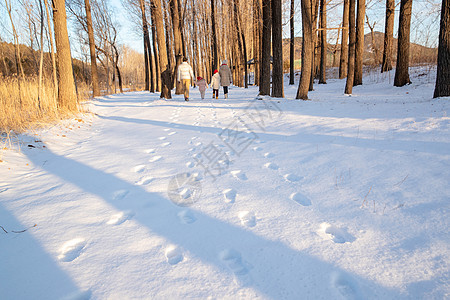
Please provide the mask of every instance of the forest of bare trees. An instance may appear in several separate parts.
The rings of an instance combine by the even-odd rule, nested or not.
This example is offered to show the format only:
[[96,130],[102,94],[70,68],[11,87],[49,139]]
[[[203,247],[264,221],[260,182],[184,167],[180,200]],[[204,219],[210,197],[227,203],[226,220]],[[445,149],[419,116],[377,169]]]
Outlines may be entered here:
[[[83,89],[89,89],[92,96],[129,90],[143,89],[153,93],[161,93],[161,73],[166,69],[172,74],[171,82],[176,94],[182,93],[174,75],[183,57],[187,57],[195,73],[209,80],[222,59],[227,59],[232,70],[234,85],[246,88],[250,82],[259,86],[260,94],[283,99],[285,73],[289,73],[289,83],[293,85],[295,76],[299,73],[297,99],[308,99],[308,92],[314,89],[315,80],[325,85],[327,68],[336,67],[339,71],[339,78],[347,78],[345,92],[351,95],[353,86],[363,84],[363,65],[368,64],[367,55],[380,55],[370,63],[379,65],[379,72],[388,72],[396,62],[394,86],[400,86],[410,83],[408,68],[411,63],[411,19],[414,14],[411,0],[376,2],[368,0],[303,0],[299,1],[265,0],[122,0],[123,11],[117,12],[108,0],[54,0],[50,3],[46,0],[3,0],[2,9],[7,14],[0,24],[6,34],[0,34],[0,70],[3,84],[10,84],[9,94],[3,92],[0,108],[5,116],[7,111],[21,111],[35,106],[37,116],[49,110],[57,114],[59,109],[74,111],[78,109]],[[448,84],[448,7],[445,0],[442,4],[439,45],[438,86]],[[118,13],[127,17],[134,26],[135,34],[141,38],[144,53],[136,52],[120,40],[121,25],[117,20]],[[385,20],[383,42],[378,46],[373,28],[378,21],[369,22],[370,17]],[[371,32],[371,54],[365,49],[367,26]],[[448,87],[437,89],[435,96],[447,95]],[[428,48],[432,61],[436,62],[437,49]],[[2,130],[12,127],[4,117],[0,123]],[[394,19],[397,15],[398,8],[398,29],[394,34]],[[293,70],[297,60],[301,61],[301,70]],[[376,5],[383,8],[381,13],[371,11]],[[429,2],[435,7],[440,3]],[[37,82],[35,87],[28,82]],[[439,15],[439,8],[433,14]],[[296,41],[295,35],[302,37]],[[25,104],[25,98],[31,103]]]

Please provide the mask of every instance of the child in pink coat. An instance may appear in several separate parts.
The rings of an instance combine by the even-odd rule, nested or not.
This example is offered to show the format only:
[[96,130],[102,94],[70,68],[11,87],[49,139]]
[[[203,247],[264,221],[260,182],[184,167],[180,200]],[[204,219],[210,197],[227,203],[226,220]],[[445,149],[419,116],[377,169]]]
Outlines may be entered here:
[[209,89],[209,87],[205,79],[199,76],[197,78],[197,85],[199,88],[200,93],[201,95],[201,99],[204,99],[205,95],[205,92],[208,87]]

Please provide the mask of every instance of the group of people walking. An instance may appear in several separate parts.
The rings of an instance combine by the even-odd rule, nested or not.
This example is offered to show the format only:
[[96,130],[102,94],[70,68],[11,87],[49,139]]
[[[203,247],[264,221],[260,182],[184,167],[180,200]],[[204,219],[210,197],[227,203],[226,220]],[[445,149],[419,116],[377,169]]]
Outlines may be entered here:
[[[213,94],[212,98],[218,99],[220,86],[224,87],[223,88],[224,94],[224,98],[227,99],[228,97],[228,88],[232,82],[232,76],[230,68],[227,64],[227,60],[223,60],[219,70],[215,69],[210,84],[213,90]],[[194,75],[192,67],[188,63],[186,58],[184,58],[183,63],[179,65],[177,72],[177,81],[181,83],[183,90],[185,101],[189,101],[189,90],[191,83],[191,79],[194,83]],[[199,76],[195,81],[199,89],[202,99],[204,99],[206,90],[209,86],[205,79]]]

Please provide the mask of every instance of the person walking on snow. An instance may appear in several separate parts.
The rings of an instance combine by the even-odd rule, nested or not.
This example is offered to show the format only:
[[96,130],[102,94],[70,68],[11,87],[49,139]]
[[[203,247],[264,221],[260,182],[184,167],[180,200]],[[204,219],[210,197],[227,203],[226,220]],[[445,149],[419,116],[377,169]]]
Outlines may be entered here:
[[214,70],[214,74],[212,77],[211,82],[211,86],[213,89],[213,97],[211,98],[215,99],[214,98],[218,99],[219,91],[220,86],[221,78],[218,71],[216,70]]
[[205,95],[205,90],[209,87],[205,79],[199,76],[197,78],[197,85],[199,88],[200,93],[201,95],[201,99],[204,99]]
[[160,98],[170,99],[172,98],[171,95],[172,75],[169,65],[166,65],[166,70],[161,73],[161,82],[162,84]]
[[224,98],[227,99],[228,95],[228,86],[231,84],[232,80],[232,74],[230,69],[227,64],[227,60],[223,60],[222,63],[222,64],[219,69],[220,81],[222,87],[223,85],[224,93]]
[[183,58],[183,63],[179,65],[177,72],[177,80],[182,83],[182,85],[184,93],[185,101],[189,101],[189,90],[191,81],[191,77],[193,79],[195,78],[193,72],[192,68],[187,62],[187,58]]

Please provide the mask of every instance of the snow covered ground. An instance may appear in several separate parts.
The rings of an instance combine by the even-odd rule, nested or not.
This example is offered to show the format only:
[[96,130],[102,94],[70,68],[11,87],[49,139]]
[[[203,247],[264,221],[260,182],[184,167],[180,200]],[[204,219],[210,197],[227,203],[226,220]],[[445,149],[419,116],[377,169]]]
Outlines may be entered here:
[[432,99],[434,76],[413,68],[413,84],[402,88],[393,88],[388,75],[373,74],[365,77],[363,86],[355,87],[353,96],[343,95],[345,80],[329,80],[327,85],[316,85],[310,101],[294,100],[297,86],[285,86],[286,99],[255,100],[258,88],[243,89],[231,86],[229,100],[200,99],[198,89],[191,89],[191,101],[185,102],[181,94],[168,101],[160,100],[159,96],[143,92],[120,94],[97,98],[88,104],[90,113],[44,130],[13,138],[0,155],[0,299],[7,299],[292,299],[450,299],[450,293],[450,187],[450,102],[448,98]]

